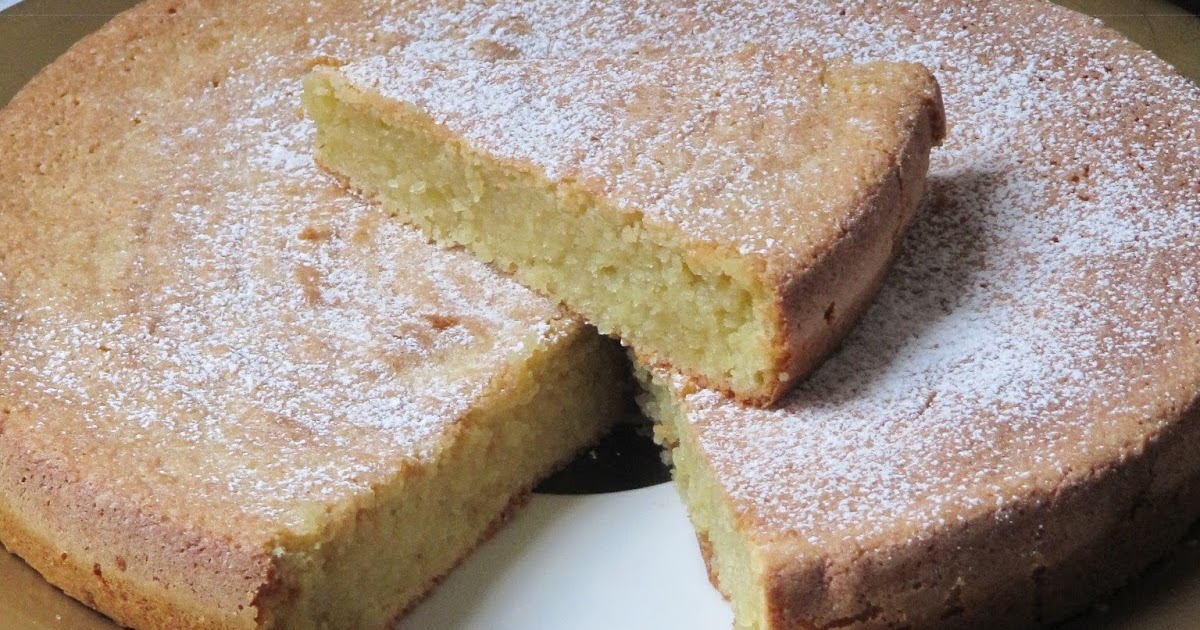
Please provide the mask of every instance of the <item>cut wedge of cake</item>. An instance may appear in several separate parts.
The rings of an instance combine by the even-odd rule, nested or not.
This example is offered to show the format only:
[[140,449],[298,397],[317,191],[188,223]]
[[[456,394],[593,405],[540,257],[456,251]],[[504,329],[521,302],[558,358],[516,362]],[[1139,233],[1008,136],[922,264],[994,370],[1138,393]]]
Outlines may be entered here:
[[467,55],[452,41],[427,43],[335,68],[318,69],[306,83],[305,105],[318,126],[317,161],[444,245],[463,245],[477,256],[515,274],[525,285],[561,300],[601,329],[632,346],[644,361],[676,367],[704,383],[759,406],[775,401],[834,348],[876,291],[921,196],[930,148],[941,140],[945,126],[937,83],[925,69],[912,63],[827,64],[812,55],[747,48],[723,55],[681,54],[516,59],[502,46],[473,46]]
[[205,9],[153,1],[117,19],[45,70],[0,113],[0,541],[68,594],[135,628],[384,628],[423,595],[513,508],[538,480],[597,438],[628,407],[627,368],[619,346],[554,305],[464,254],[437,250],[415,231],[352,199],[311,161],[312,127],[297,113],[300,83],[311,49],[293,50],[294,33],[311,15],[308,8],[258,15],[229,4],[223,21]]

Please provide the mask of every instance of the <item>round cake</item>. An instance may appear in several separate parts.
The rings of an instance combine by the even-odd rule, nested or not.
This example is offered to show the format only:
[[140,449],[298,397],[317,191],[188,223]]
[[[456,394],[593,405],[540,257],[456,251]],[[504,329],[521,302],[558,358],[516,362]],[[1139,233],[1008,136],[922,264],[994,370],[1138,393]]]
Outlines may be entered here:
[[[411,253],[425,246],[407,232],[354,231],[371,211],[339,193],[310,166],[311,129],[297,110],[302,77],[317,64],[361,59],[436,40],[460,40],[464,51],[503,48],[512,58],[636,54],[649,50],[721,55],[745,45],[806,49],[828,58],[918,61],[934,72],[942,87],[950,134],[932,158],[927,199],[877,300],[839,351],[776,410],[754,410],[657,372],[649,411],[661,420],[717,584],[733,599],[741,625],[781,628],[1047,623],[1068,615],[1124,582],[1174,543],[1200,512],[1200,92],[1163,62],[1087,17],[1045,3],[760,1],[564,3],[411,2],[203,3],[151,0],[84,40],[32,82],[0,119],[0,540],[85,603],[139,627],[270,627],[269,606],[290,596],[257,578],[271,558],[242,550],[231,534],[282,518],[296,532],[314,523],[313,498],[374,483],[425,447],[375,441],[395,429],[370,393],[381,375],[342,369],[327,344],[351,344],[360,324],[404,312],[396,339],[416,339],[391,367],[420,376],[420,359],[445,367],[419,386],[412,427],[434,431],[496,375],[495,365],[582,333],[550,306],[453,252],[416,271],[387,266],[388,247]],[[197,414],[197,408],[240,409],[252,403],[280,414],[250,418],[287,456],[264,464],[261,444],[236,432],[245,418]],[[279,241],[294,226],[296,239],[338,250],[291,274],[295,296],[263,284],[310,245]],[[401,287],[407,279],[428,279],[439,305],[426,314],[371,293]],[[303,302],[338,297],[339,318],[315,320],[289,308],[237,310],[290,296]],[[69,496],[49,539],[29,540],[29,509]],[[187,589],[185,622],[161,584],[189,566],[203,568]],[[361,422],[330,429],[330,405],[357,405]],[[264,357],[306,376],[301,388],[280,386]],[[145,333],[159,336],[153,353],[137,354],[115,342]],[[196,297],[215,270],[230,293],[219,302]],[[315,440],[354,460],[316,461],[304,445]],[[172,247],[208,253],[190,277]],[[366,266],[386,281],[353,284],[345,272]],[[112,590],[125,573],[144,576],[145,590]],[[452,349],[481,343],[468,370]],[[228,374],[178,370],[179,362],[224,367]],[[339,270],[342,292],[323,291],[324,272]],[[220,445],[221,458],[205,458],[193,449],[199,443]],[[375,621],[399,609],[363,601]],[[139,311],[147,294],[173,311]],[[213,328],[238,333],[208,342],[199,332]],[[128,243],[151,248],[151,257],[128,256]],[[331,374],[301,369],[331,358]],[[500,311],[471,307],[480,298],[504,305]],[[154,547],[112,547],[152,538]],[[171,400],[144,405],[149,392]],[[158,453],[173,466],[155,469]]]

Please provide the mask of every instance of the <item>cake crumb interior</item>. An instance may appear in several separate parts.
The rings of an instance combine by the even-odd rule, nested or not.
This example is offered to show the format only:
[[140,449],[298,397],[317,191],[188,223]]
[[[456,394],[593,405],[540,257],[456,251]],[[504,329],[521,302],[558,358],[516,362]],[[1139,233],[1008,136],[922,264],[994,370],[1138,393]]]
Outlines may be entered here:
[[759,391],[775,366],[769,365],[771,341],[781,334],[772,313],[772,296],[746,261],[736,256],[700,256],[661,232],[645,229],[636,212],[621,211],[570,185],[557,185],[536,174],[494,160],[470,150],[421,113],[371,102],[367,96],[333,84],[319,71],[307,79],[304,98],[309,115],[317,122],[317,160],[334,172],[355,174],[348,184],[355,189],[375,192],[387,210],[416,225],[437,242],[461,245],[540,292],[560,297],[576,311],[585,313],[602,333],[618,336],[653,360],[667,359],[692,371],[729,383],[733,391]]
[[762,560],[756,554],[750,542],[736,528],[736,516],[700,452],[693,433],[685,430],[686,418],[666,386],[655,379],[645,368],[637,367],[636,372],[642,390],[639,399],[643,412],[655,422],[655,440],[662,445],[672,467],[673,480],[685,505],[703,551],[711,580],[733,607],[736,627],[740,630],[768,628],[766,594],[755,577],[762,574]]
[[344,509],[355,511],[355,517],[335,520],[336,526],[306,539],[281,540],[276,550],[279,582],[260,593],[256,603],[261,627],[300,630],[340,627],[387,628],[400,615],[433,587],[438,578],[452,569],[470,548],[486,537],[530,489],[530,480],[540,480],[600,437],[627,408],[627,367],[617,344],[581,327],[570,341],[537,350],[521,368],[505,370],[504,395],[461,418],[455,439],[448,440],[441,455],[427,465],[415,465],[398,479]]

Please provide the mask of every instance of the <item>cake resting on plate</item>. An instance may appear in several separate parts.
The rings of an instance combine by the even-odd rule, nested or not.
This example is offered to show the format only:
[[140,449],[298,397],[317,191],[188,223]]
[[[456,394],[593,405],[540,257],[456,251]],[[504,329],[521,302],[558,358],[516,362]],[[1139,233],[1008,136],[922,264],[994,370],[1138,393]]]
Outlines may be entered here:
[[[440,250],[381,210],[358,200],[312,163],[317,131],[300,110],[302,80],[317,67],[400,58],[415,79],[443,62],[447,79],[528,62],[521,72],[616,59],[607,72],[662,63],[688,77],[687,59],[710,58],[714,69],[769,59],[812,69],[808,58],[919,63],[937,75],[952,128],[930,159],[925,196],[877,296],[835,353],[771,410],[746,405],[644,355],[642,406],[659,424],[715,583],[732,601],[739,627],[778,629],[1045,624],[1081,610],[1162,555],[1200,515],[1200,90],[1161,61],[1086,17],[1040,2],[657,2],[457,2],[187,3],[153,0],[121,16],[48,67],[0,115],[0,542],[72,596],[134,628],[385,628],[457,561],[538,478],[598,436],[629,400],[620,351],[576,318],[464,252]],[[642,87],[627,96],[657,108],[679,96]],[[718,106],[707,130],[745,143]],[[914,114],[936,138],[932,92]],[[489,150],[448,156],[455,165],[476,154],[481,167],[503,157]],[[736,180],[715,182],[711,198],[738,187]],[[681,111],[649,121],[691,120]]]

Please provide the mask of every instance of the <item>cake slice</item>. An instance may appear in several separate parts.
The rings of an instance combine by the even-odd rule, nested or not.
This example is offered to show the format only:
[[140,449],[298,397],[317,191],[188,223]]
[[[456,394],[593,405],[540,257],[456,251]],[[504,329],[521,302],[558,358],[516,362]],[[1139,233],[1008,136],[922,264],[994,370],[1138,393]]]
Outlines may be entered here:
[[938,85],[924,67],[906,63],[832,64],[799,52],[781,53],[750,47],[728,56],[631,54],[623,57],[517,58],[502,46],[473,46],[469,55],[455,42],[426,42],[339,67],[320,68],[306,81],[305,106],[318,126],[317,161],[443,245],[461,245],[538,291],[562,300],[605,333],[616,335],[648,363],[671,366],[756,406],[774,402],[840,341],[877,289],[922,194],[930,147],[942,140],[944,124]]
[[[120,17],[41,73],[0,115],[0,542],[67,593],[129,627],[144,628],[384,629],[436,583],[544,477],[598,437],[628,406],[627,367],[619,347],[549,302],[463,253],[440,251],[416,232],[351,197],[311,162],[312,126],[295,112],[312,48],[295,49],[294,35],[316,8],[277,6],[260,15],[230,2],[214,20],[214,7],[152,1]],[[95,72],[119,63],[121,72]]]

